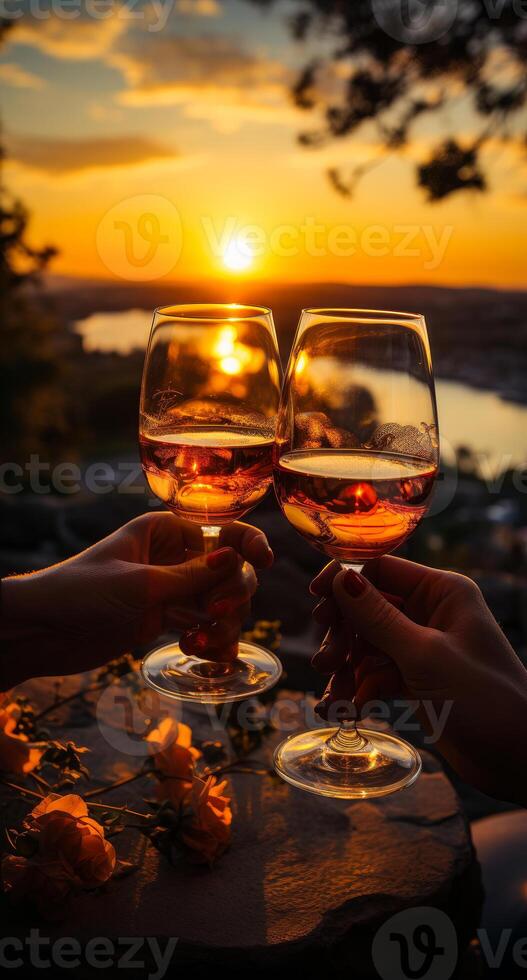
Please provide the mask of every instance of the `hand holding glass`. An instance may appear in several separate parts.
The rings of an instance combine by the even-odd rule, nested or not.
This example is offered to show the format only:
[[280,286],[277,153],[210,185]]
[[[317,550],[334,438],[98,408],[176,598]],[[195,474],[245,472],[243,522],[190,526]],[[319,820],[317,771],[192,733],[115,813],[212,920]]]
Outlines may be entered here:
[[[162,308],[155,312],[143,375],[140,412],[140,444],[143,467],[151,489],[175,514],[201,526],[206,553],[217,548],[222,527],[240,519],[261,501],[272,483],[272,456],[280,389],[280,365],[272,313],[264,308],[229,305],[194,305]],[[240,700],[272,687],[281,674],[280,662],[271,653],[251,643],[239,643],[224,662],[206,661],[206,646],[201,657],[186,655],[178,644],[172,643],[147,655],[141,668],[146,682],[157,691],[177,699],[213,703]]]
[[[342,567],[361,571],[366,561],[392,552],[406,540],[427,513],[438,468],[437,416],[429,343],[424,318],[414,314],[332,309],[303,311],[287,371],[279,412],[274,478],[276,495],[286,519],[317,549],[341,562]],[[414,782],[421,769],[420,757],[412,746],[390,734],[366,730],[350,719],[337,728],[324,728],[293,735],[279,746],[275,756],[276,771],[289,783],[316,794],[347,798],[387,795]]]

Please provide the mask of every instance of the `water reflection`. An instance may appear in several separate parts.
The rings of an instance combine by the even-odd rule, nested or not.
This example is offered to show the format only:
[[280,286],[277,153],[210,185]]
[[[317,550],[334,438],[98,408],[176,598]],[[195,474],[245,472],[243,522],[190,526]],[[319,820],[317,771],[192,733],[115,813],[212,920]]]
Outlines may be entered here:
[[[493,392],[476,389],[454,381],[436,379],[436,387],[440,426],[443,442],[443,454],[452,459],[454,449],[464,446],[483,456],[483,466],[495,473],[524,463],[527,458],[527,406],[505,401]],[[84,338],[86,350],[116,350],[125,355],[135,348],[144,349],[150,328],[151,312],[142,310],[129,310],[109,313],[96,313],[75,325]],[[379,388],[382,394],[383,380],[376,371],[377,378],[373,379],[370,374],[363,380],[370,389],[375,399],[379,399]],[[360,384],[359,376],[355,372],[355,382]]]

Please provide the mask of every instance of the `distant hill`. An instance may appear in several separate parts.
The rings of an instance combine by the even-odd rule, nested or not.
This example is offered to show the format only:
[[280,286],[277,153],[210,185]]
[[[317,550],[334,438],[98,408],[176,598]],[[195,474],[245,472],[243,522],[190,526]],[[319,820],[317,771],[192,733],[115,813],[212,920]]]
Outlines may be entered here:
[[282,284],[217,281],[185,285],[163,282],[142,284],[49,277],[45,289],[59,312],[67,322],[83,318],[95,312],[109,312],[132,308],[153,309],[157,306],[181,302],[236,302],[272,306],[283,355],[286,360],[300,310],[305,307],[349,307],[402,310],[424,313],[427,319],[436,373],[441,376],[498,391],[502,396],[515,401],[527,402],[527,292],[472,288],[455,288],[415,285],[393,286],[348,285],[340,283]]

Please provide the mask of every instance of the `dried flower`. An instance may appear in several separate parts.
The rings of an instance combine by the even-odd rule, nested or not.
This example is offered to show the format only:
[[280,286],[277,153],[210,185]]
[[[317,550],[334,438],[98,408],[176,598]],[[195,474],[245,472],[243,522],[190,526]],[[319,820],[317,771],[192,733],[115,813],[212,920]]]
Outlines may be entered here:
[[191,789],[195,764],[201,753],[191,744],[192,738],[192,732],[190,727],[182,723],[177,723],[172,719],[167,717],[162,720],[157,728],[149,732],[146,738],[156,769],[161,777],[158,782],[157,797],[161,800],[169,800],[175,809],[179,809],[180,805]]
[[9,696],[0,694],[0,770],[13,773],[24,773],[31,772],[40,762],[45,746],[34,742],[30,742],[27,735],[22,732],[17,732],[17,726],[22,713],[22,708],[17,702],[9,700]]
[[224,793],[227,781],[218,784],[212,775],[205,780],[195,775],[192,784],[192,794],[193,816],[189,825],[183,832],[182,840],[193,853],[193,859],[198,862],[212,864],[223,852],[230,843],[232,815],[229,798]]

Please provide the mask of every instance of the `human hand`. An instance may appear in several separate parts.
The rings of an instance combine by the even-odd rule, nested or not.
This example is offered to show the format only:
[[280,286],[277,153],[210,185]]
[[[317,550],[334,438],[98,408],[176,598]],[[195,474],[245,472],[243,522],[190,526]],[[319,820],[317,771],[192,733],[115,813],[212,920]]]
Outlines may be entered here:
[[[491,795],[526,804],[527,794],[523,773],[527,759],[527,672],[491,614],[478,587],[472,580],[454,573],[440,571],[389,556],[368,564],[365,577],[341,570],[337,562],[330,563],[311,584],[312,592],[323,598],[314,613],[316,620],[328,626],[328,633],[320,651],[314,657],[316,668],[333,675],[318,709],[324,717],[334,700],[355,698],[359,712],[368,701],[400,695],[421,702],[430,701],[438,717],[444,710],[445,724],[437,742],[438,749],[463,779]],[[399,596],[400,609],[380,593]],[[421,711],[421,718],[426,727],[426,714]]]
[[98,666],[140,644],[152,642],[163,630],[173,627],[184,629],[200,623],[211,623],[223,613],[222,637],[227,641],[238,635],[240,624],[247,615],[257,583],[254,569],[271,566],[274,556],[262,531],[241,522],[222,529],[219,551],[194,557],[202,548],[200,528],[179,519],[167,511],[142,515],[80,554],[61,563],[31,574],[3,579],[0,633],[3,649],[0,664],[5,688],[32,676],[74,673]]

